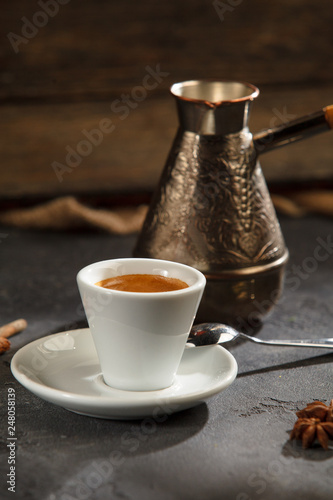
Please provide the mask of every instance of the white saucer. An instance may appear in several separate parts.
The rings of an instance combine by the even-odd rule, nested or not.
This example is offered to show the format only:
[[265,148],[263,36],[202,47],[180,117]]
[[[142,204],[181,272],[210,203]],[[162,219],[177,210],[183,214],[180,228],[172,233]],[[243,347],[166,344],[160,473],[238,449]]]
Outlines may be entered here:
[[11,370],[16,379],[26,388],[41,398],[74,412],[89,416],[114,419],[135,419],[149,416],[161,421],[166,415],[196,406],[229,386],[234,380],[237,374],[237,364],[233,356],[225,349],[217,345],[201,347],[186,347],[174,383],[168,388],[157,391],[138,392],[118,390],[107,386],[104,382],[90,330],[87,328],[54,334],[37,340],[21,348],[14,356],[11,363]]

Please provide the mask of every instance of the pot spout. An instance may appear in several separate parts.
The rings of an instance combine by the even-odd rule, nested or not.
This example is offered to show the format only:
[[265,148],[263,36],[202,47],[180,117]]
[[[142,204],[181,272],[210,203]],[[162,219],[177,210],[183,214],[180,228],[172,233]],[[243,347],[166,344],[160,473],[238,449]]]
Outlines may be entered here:
[[262,154],[268,151],[296,142],[331,129],[333,128],[333,105],[330,105],[316,112],[297,119],[293,120],[274,128],[264,130],[254,135],[253,138],[254,146],[258,154]]

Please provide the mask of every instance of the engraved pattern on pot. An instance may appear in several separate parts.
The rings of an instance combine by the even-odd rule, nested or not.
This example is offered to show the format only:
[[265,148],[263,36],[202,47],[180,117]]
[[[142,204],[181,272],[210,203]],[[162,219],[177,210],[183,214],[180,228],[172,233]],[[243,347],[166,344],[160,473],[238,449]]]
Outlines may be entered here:
[[[201,167],[197,181],[197,197],[199,202],[194,205],[195,211],[193,215],[193,219],[198,230],[205,238],[209,260],[215,264],[233,266],[238,267],[253,262],[270,259],[277,256],[276,252],[282,240],[279,229],[275,222],[275,213],[262,178],[260,166],[255,164],[255,157],[246,137],[245,146],[240,147],[239,142],[245,138],[240,135],[226,137],[222,148],[220,138],[202,137],[199,161]],[[215,163],[209,162],[204,153],[209,150],[214,152]]]
[[251,134],[244,132],[223,137],[211,136],[201,136],[190,132],[178,133],[178,135],[164,171],[154,202],[153,217],[147,218],[144,228],[147,249],[154,248],[154,255],[159,258],[170,258],[185,262],[202,270],[208,270],[207,261],[216,269],[244,267],[282,256],[283,242],[279,227],[275,220],[275,214],[260,167],[255,158],[252,147]]

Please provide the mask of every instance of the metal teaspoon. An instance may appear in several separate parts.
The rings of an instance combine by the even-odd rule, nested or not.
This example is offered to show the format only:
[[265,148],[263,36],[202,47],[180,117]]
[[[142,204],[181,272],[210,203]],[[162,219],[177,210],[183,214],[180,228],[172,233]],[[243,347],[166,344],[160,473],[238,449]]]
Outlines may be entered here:
[[189,335],[188,342],[198,346],[213,344],[220,344],[229,342],[239,337],[259,344],[281,346],[298,347],[316,347],[333,349],[333,338],[311,339],[279,340],[262,340],[256,337],[253,337],[238,331],[232,327],[224,324],[214,323],[201,323],[203,324],[194,325],[191,330]]

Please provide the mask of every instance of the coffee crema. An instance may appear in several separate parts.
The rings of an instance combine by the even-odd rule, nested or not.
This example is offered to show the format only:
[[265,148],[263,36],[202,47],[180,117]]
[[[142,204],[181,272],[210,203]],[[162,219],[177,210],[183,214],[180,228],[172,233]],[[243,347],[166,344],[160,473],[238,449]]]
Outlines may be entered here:
[[127,274],[129,275],[124,275],[108,278],[94,284],[109,289],[128,292],[153,293],[164,292],[179,290],[190,287],[187,283],[179,279],[159,275],[145,274]]

